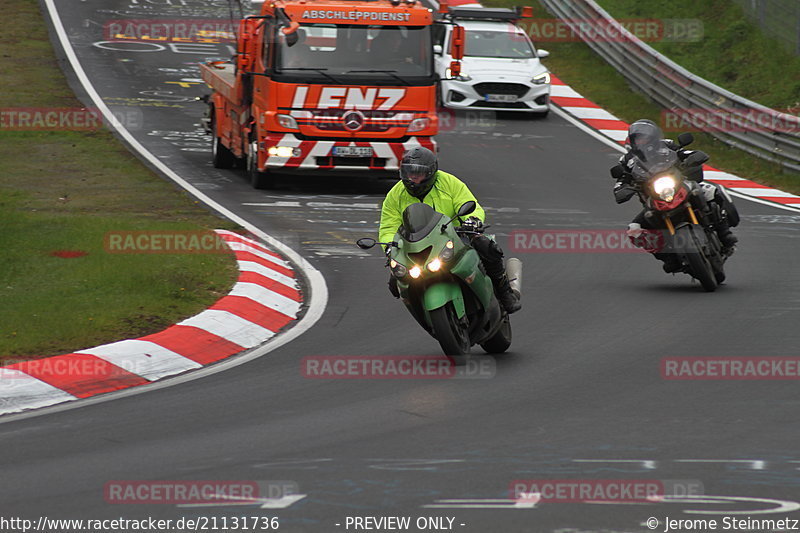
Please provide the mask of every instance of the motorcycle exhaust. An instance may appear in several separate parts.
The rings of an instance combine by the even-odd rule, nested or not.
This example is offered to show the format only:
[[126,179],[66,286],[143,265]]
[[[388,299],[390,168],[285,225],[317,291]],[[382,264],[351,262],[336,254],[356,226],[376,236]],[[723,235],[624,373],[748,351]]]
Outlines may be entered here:
[[506,274],[509,280],[511,288],[519,295],[521,294],[522,266],[521,260],[514,258],[509,258],[506,263]]

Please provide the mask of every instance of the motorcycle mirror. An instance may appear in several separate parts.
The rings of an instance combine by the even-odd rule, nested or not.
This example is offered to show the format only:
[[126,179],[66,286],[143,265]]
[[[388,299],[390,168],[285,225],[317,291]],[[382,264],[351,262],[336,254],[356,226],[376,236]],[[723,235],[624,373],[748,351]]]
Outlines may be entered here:
[[701,165],[709,160],[711,158],[705,152],[699,151],[695,151],[688,156],[684,162],[684,166],[697,166]]
[[458,217],[463,217],[470,214],[474,212],[477,207],[477,203],[474,201],[468,201],[459,208],[457,212]]
[[360,238],[356,243],[359,248],[364,249],[369,249],[375,246],[376,242],[374,239],[370,238]]
[[625,173],[623,165],[618,164],[616,165],[610,169],[610,173],[612,177],[616,180],[621,179],[624,175]]
[[683,133],[678,136],[678,142],[681,147],[687,146],[695,141],[692,133],[688,133]]

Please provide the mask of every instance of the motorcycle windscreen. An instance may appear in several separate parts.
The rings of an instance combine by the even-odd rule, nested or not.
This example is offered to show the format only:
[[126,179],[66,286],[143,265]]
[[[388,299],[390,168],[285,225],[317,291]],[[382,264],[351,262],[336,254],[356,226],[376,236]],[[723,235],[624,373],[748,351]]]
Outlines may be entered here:
[[402,216],[403,223],[398,232],[403,238],[409,242],[417,242],[428,236],[431,232],[440,222],[442,215],[425,203],[420,202],[412,204],[405,209]]
[[658,149],[648,152],[642,157],[637,156],[637,165],[642,171],[635,174],[641,174],[641,177],[646,179],[660,173],[665,172],[677,165],[679,161],[676,152],[670,149],[661,142],[661,146]]
[[638,161],[639,165],[650,174],[666,171],[678,162],[677,154],[663,143],[663,134],[660,128],[652,122],[643,121],[634,123],[629,129],[628,138],[632,154]]

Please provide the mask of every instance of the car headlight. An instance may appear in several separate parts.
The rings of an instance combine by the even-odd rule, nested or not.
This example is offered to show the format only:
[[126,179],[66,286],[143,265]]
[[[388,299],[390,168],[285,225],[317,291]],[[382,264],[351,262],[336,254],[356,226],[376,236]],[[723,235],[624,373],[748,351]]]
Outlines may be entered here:
[[295,130],[299,129],[295,118],[290,115],[284,114],[277,114],[276,119],[279,125],[285,128]]
[[405,266],[399,263],[392,258],[390,261],[390,268],[394,277],[401,278],[405,277],[408,272]]
[[423,130],[429,127],[430,123],[430,119],[427,117],[421,117],[423,118],[418,118],[411,121],[408,127],[407,132],[415,132]]
[[439,258],[444,262],[450,261],[453,257],[454,253],[454,246],[453,241],[448,241],[445,246],[439,254]]
[[416,279],[420,277],[421,273],[421,269],[419,266],[415,265],[409,270],[409,274],[410,274],[412,278]]
[[439,257],[437,257],[430,261],[427,266],[428,270],[432,272],[436,272],[440,270],[442,263]]
[[451,74],[452,74],[451,69],[448,67],[445,72],[445,78],[448,79],[455,79],[461,81],[470,81],[472,80],[471,76],[470,76],[462,70],[459,76],[453,78]]
[[545,84],[549,84],[551,80],[551,76],[549,72],[547,72],[534,76],[531,81],[534,84],[540,85]]
[[669,202],[673,200],[677,183],[675,179],[671,176],[662,176],[654,181],[653,186],[654,192],[663,200]]

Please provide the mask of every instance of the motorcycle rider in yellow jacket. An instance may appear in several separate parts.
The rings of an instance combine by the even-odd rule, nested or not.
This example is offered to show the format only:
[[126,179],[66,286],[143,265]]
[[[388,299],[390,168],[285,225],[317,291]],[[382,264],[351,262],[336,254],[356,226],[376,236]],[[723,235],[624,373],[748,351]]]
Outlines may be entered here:
[[[405,152],[400,165],[400,180],[388,193],[382,204],[379,234],[379,242],[390,242],[402,224],[402,215],[406,207],[416,202],[423,202],[449,218],[455,217],[458,209],[468,201],[476,201],[476,210],[465,220],[459,220],[462,226],[471,227],[476,230],[481,230],[485,219],[485,212],[467,186],[455,176],[438,169],[438,161],[433,152],[423,147],[415,147]],[[471,237],[471,244],[480,257],[486,273],[492,280],[498,299],[508,313],[517,312],[521,307],[518,294],[512,290],[505,272],[502,249],[491,239],[480,233]],[[394,278],[390,276],[390,290],[397,297],[397,287],[392,285]]]

